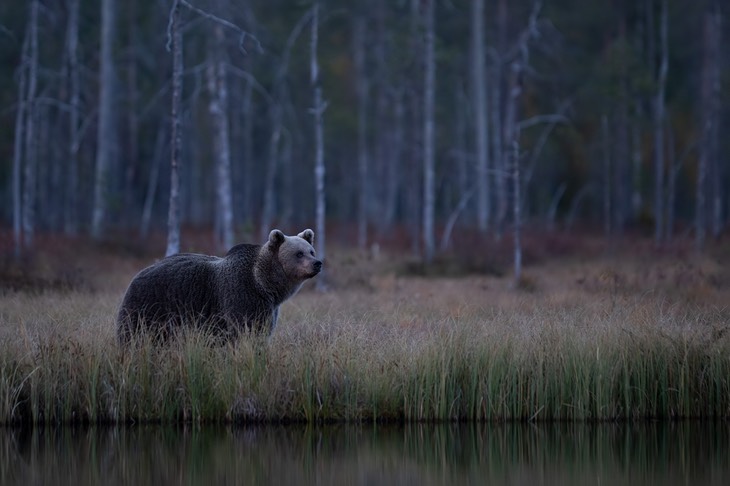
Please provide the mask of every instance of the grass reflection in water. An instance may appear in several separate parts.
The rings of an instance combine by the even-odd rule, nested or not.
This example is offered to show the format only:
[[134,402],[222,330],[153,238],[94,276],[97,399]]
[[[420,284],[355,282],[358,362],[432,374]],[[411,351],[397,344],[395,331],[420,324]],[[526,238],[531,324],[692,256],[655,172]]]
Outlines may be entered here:
[[67,484],[406,484],[652,484],[723,484],[730,471],[730,426],[724,422],[686,421],[636,424],[504,424],[373,426],[335,425],[331,426],[171,427],[156,426],[122,427],[7,428],[0,430],[0,484],[51,484],[61,479]]

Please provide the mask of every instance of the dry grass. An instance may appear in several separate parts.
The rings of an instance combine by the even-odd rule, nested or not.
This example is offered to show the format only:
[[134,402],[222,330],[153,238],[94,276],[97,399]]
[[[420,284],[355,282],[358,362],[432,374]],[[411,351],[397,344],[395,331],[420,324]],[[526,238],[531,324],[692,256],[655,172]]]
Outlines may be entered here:
[[[267,343],[247,338],[231,346],[209,347],[199,335],[190,335],[169,347],[155,348],[147,342],[125,354],[117,348],[114,336],[114,314],[126,284],[137,269],[149,262],[140,257],[103,260],[109,271],[87,273],[82,287],[0,290],[0,423],[159,422],[446,420],[596,420],[730,416],[730,271],[719,259],[628,256],[545,262],[526,268],[526,284],[514,291],[508,278],[479,275],[445,278],[406,277],[398,274],[398,262],[384,255],[374,261],[351,252],[331,250],[329,264],[330,292],[318,293],[308,287],[283,306],[279,327]],[[80,269],[94,269],[90,262],[79,262]]]

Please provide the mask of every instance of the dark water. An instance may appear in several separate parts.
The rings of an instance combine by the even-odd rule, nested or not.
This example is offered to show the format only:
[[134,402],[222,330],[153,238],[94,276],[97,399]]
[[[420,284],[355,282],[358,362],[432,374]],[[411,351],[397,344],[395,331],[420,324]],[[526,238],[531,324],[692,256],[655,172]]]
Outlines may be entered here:
[[26,430],[0,427],[0,485],[21,484],[128,484],[161,486],[169,484],[217,484],[428,485],[432,484],[595,485],[730,485],[730,423],[681,422],[675,423],[588,425],[516,425],[512,424],[462,425],[281,427],[273,426],[241,427],[167,427],[67,428]]

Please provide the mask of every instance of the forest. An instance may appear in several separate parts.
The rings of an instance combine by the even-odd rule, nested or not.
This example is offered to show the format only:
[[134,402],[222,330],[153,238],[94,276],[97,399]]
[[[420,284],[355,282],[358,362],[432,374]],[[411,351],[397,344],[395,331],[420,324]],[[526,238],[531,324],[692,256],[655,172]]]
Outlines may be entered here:
[[708,237],[720,237],[730,217],[730,175],[727,152],[728,75],[726,5],[719,0],[619,0],[591,2],[576,0],[350,0],[346,1],[270,0],[235,1],[225,0],[30,0],[0,3],[0,222],[17,255],[34,246],[34,234],[46,233],[143,240],[152,232],[185,227],[207,228],[217,248],[229,248],[242,233],[265,236],[271,227],[316,227],[323,253],[325,232],[364,248],[403,234],[411,249],[426,260],[450,246],[453,235],[470,232],[499,238],[525,231],[593,232],[610,238],[638,234],[659,245],[681,236],[702,248]]

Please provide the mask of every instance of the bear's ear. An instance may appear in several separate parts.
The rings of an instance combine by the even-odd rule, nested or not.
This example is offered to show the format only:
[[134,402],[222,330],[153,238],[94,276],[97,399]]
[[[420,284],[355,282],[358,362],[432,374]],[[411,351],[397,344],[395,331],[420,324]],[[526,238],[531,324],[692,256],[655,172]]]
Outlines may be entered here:
[[314,233],[311,229],[307,229],[297,235],[299,237],[303,239],[309,243],[311,245],[313,245],[314,237]]
[[286,236],[278,229],[275,229],[270,232],[269,237],[267,244],[272,250],[277,250],[285,240]]

